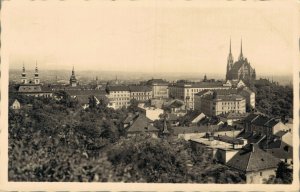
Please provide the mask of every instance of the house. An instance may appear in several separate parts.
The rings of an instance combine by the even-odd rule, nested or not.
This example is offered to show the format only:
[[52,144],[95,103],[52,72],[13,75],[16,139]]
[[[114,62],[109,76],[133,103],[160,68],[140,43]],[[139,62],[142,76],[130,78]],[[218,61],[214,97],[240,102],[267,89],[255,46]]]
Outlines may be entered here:
[[89,107],[89,103],[90,97],[94,97],[95,101],[96,101],[96,105],[100,104],[101,100],[106,99],[107,99],[106,94],[106,92],[102,90],[66,90],[66,94],[67,92],[71,97],[72,98],[78,101],[78,103],[83,107],[81,108],[85,109]]
[[226,122],[227,122],[227,124],[232,126],[234,122],[236,122],[246,117],[247,115],[247,113],[240,113],[228,112],[230,113],[222,114],[219,116],[221,121]]
[[196,109],[194,103],[195,105],[195,94],[196,94],[204,90],[217,90],[228,89],[231,87],[225,87],[222,82],[200,82],[196,83],[185,81],[177,81],[179,82],[173,84],[169,86],[169,93],[171,98],[174,98],[182,100],[185,102],[186,109]]
[[175,99],[168,101],[163,104],[163,108],[173,114],[175,114],[179,116],[182,116],[186,114],[185,104],[184,101],[178,99]]
[[256,144],[248,144],[243,148],[229,160],[226,164],[230,169],[236,170],[245,175],[246,180],[247,184],[262,184],[264,179],[268,180],[271,175],[275,175],[275,171],[280,160],[269,153],[264,151]]
[[152,97],[152,91],[151,87],[142,85],[130,85],[129,87],[130,95],[130,99],[134,99],[140,102],[144,102],[150,100]]
[[169,98],[168,82],[162,79],[152,79],[148,81],[147,82],[146,84],[151,87],[152,91],[152,98],[161,99],[165,99]]
[[21,104],[20,103],[16,98],[12,104],[11,104],[10,108],[16,110],[20,109],[21,108]]
[[246,132],[253,132],[262,134],[267,135],[273,135],[280,131],[288,131],[289,129],[288,127],[279,120],[272,118],[262,114],[254,114],[254,113],[249,115],[244,119],[245,129]]
[[206,133],[211,132],[217,131],[219,127],[217,126],[193,126],[187,127],[185,126],[181,127],[183,126],[179,127],[173,127],[173,135],[176,136],[178,137],[176,138],[181,138],[186,140],[190,140],[192,138],[200,138],[206,135]]
[[290,132],[281,131],[270,137],[265,139],[259,144],[261,148],[265,150],[275,157],[288,164],[291,165],[293,164],[293,153],[292,136],[291,132]]
[[202,120],[206,118],[206,115],[205,114],[198,111],[191,111],[189,112],[182,117],[183,120],[184,118],[185,124],[192,126],[196,125]]
[[206,150],[211,152],[211,157],[216,161],[224,164],[228,162],[234,155],[238,153],[239,149],[241,149],[246,143],[244,140],[231,137],[225,135],[223,136],[217,136],[209,135],[209,133],[207,137],[199,138],[194,138],[190,139],[192,149],[198,153],[201,153]]
[[138,106],[141,112],[142,113],[148,118],[153,121],[156,120],[160,119],[160,115],[164,113],[165,112],[161,109],[153,107],[145,107],[142,105],[140,105]]
[[130,104],[130,91],[128,86],[124,85],[114,85],[112,86],[107,86],[106,91],[107,91],[107,95],[106,95],[109,101],[109,107],[113,107],[114,109],[118,109],[124,107],[128,107]]
[[240,92],[238,93],[246,99],[246,104],[250,107],[254,109],[255,107],[255,92],[251,91],[249,88],[245,87],[243,89],[239,91]]
[[[137,136],[145,134],[157,139],[159,130],[154,126],[152,120],[151,120],[144,115],[142,114],[137,114],[134,116],[135,117],[131,119],[131,116],[129,119],[125,119],[124,123],[125,122],[128,126],[126,126],[127,130],[127,137]],[[129,122],[129,126],[128,124],[127,122]]]

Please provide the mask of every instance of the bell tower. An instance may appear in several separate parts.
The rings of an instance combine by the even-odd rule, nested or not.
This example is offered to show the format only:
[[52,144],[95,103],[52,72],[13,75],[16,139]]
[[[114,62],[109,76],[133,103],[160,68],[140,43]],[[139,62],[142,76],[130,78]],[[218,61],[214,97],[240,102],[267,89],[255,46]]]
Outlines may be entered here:
[[37,65],[37,61],[36,64],[34,76],[34,84],[40,84],[39,74]]
[[23,65],[21,77],[21,83],[23,84],[27,84],[28,83],[27,79],[26,74],[24,63],[23,64]]
[[72,74],[70,78],[70,84],[72,87],[76,87],[78,83],[76,78],[75,73],[74,67],[73,65]]

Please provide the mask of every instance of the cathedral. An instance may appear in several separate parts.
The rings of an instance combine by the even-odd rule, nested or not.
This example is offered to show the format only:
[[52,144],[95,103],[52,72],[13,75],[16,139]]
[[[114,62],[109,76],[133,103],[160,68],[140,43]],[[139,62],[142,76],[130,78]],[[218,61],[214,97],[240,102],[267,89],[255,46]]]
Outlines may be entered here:
[[235,63],[231,52],[231,41],[230,39],[229,56],[228,54],[227,65],[226,80],[236,80],[251,81],[256,79],[256,74],[255,69],[251,67],[250,62],[243,56],[242,47],[242,40],[241,43],[241,48],[239,57],[237,61]]
[[37,62],[36,64],[35,71],[33,81],[31,79],[28,81],[26,73],[24,63],[23,65],[21,77],[21,84],[33,84],[37,85],[40,84],[39,73],[37,65]]

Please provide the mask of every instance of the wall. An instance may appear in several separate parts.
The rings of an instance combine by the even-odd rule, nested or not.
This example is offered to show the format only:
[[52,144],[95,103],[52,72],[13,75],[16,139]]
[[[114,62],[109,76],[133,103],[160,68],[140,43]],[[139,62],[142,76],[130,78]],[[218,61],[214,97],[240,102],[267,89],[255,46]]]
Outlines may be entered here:
[[[275,169],[276,171],[275,167],[274,169],[263,170],[255,172],[252,172],[246,173],[246,183],[249,184],[263,184],[263,180],[265,179],[268,180],[271,175],[275,175]],[[262,175],[259,174],[262,173]]]

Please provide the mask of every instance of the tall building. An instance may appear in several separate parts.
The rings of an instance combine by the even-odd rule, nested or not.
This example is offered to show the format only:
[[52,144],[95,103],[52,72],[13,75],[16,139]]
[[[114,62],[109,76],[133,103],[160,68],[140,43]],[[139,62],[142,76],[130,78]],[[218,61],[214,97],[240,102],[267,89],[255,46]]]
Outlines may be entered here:
[[204,113],[205,115],[212,116],[229,113],[229,112],[242,114],[246,112],[246,99],[240,95],[239,95],[237,90],[235,89],[230,89],[226,90],[205,90],[200,92],[195,95],[195,109],[196,109]]
[[23,84],[27,84],[28,83],[26,75],[25,67],[23,63],[23,65],[21,77],[21,83]]
[[40,84],[39,74],[37,64],[36,62],[36,66],[34,76],[34,84]]
[[244,80],[245,82],[253,80],[257,79],[256,78],[256,72],[254,68],[252,68],[250,63],[247,59],[247,58],[243,56],[242,46],[242,42],[241,40],[241,45],[240,54],[238,59],[235,63],[233,57],[231,50],[231,39],[230,41],[229,54],[227,60],[227,65],[226,80]]
[[205,90],[212,90],[225,89],[229,89],[231,88],[227,86],[223,86],[223,83],[221,82],[201,82],[197,83],[181,82],[183,83],[179,82],[175,84],[169,86],[169,96],[172,98],[179,99],[183,101],[184,101],[185,104],[187,109],[194,109],[194,95],[199,92]]
[[147,85],[151,87],[152,89],[152,97],[156,99],[167,99],[169,97],[168,82],[162,79],[152,79],[148,81],[147,80]]
[[73,65],[72,74],[70,78],[70,84],[72,87],[76,87],[78,84],[78,82],[75,75],[74,67]]

